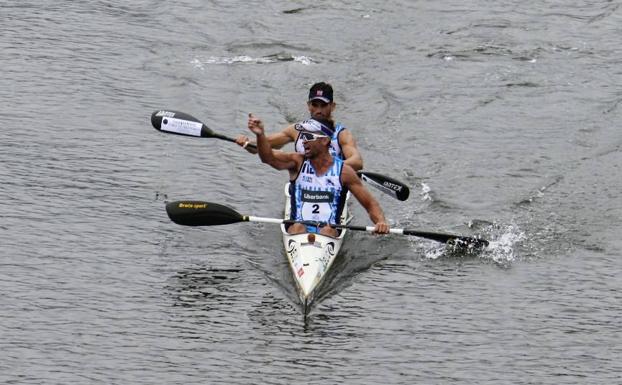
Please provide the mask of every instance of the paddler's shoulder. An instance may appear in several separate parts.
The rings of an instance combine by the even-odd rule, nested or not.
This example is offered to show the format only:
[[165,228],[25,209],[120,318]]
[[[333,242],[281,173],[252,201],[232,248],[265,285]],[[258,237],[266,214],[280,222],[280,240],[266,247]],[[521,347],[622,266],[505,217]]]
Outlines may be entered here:
[[281,132],[288,137],[293,141],[298,137],[298,132],[295,128],[295,124],[292,123],[284,128]]

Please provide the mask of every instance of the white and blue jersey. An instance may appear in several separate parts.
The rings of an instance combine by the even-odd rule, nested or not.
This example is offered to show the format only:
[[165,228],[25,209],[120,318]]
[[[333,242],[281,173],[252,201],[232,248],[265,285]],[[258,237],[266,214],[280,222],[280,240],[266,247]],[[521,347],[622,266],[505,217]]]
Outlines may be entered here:
[[290,189],[291,219],[303,221],[314,221],[333,224],[339,224],[342,212],[344,207],[347,194],[347,188],[343,187],[341,181],[341,177],[344,161],[334,156],[333,164],[324,175],[320,176],[317,175],[309,159],[305,159],[296,178],[290,184]]
[[[342,159],[344,158],[338,139],[340,132],[346,128],[339,123],[335,123],[335,131],[331,137],[331,141],[329,149],[330,154],[335,157]],[[295,151],[299,153],[304,154],[304,148],[302,139],[300,137],[300,132],[294,143]]]

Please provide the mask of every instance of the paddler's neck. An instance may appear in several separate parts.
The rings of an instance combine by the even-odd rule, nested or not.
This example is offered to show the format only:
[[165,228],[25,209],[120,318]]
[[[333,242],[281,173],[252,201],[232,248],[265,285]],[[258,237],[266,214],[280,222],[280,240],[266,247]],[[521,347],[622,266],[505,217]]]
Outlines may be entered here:
[[318,176],[325,174],[332,165],[334,160],[331,154],[327,152],[316,155],[315,157],[309,159],[311,164],[315,171]]

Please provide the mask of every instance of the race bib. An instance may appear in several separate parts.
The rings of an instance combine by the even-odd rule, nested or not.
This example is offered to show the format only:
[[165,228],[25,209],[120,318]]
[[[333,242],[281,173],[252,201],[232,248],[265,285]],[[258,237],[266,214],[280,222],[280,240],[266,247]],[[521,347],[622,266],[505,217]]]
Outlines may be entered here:
[[333,192],[323,191],[316,191],[306,190],[302,189],[302,205],[301,210],[303,219],[322,222],[328,222],[332,213],[331,205],[334,197]]

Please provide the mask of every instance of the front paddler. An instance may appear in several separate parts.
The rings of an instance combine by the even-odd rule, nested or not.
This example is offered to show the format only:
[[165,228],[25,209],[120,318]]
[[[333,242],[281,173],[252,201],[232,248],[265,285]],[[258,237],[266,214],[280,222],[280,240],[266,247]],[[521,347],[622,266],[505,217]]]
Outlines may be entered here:
[[[305,153],[274,151],[266,137],[262,121],[249,113],[248,129],[256,135],[258,151],[261,160],[278,170],[288,170],[290,178],[291,219],[295,220],[319,222],[329,224],[338,224],[346,201],[347,192],[350,191],[366,210],[375,227],[374,232],[380,234],[387,234],[390,228],[379,204],[372,194],[364,187],[353,168],[330,154],[329,149],[334,128],[330,121],[324,121],[317,119],[310,119],[296,124],[295,128],[300,134]],[[336,237],[338,233],[336,229],[325,224],[319,228],[296,223],[288,227],[288,233],[295,234],[310,232]]]

